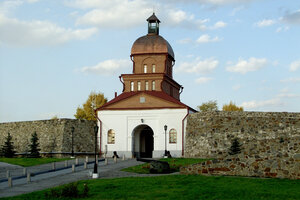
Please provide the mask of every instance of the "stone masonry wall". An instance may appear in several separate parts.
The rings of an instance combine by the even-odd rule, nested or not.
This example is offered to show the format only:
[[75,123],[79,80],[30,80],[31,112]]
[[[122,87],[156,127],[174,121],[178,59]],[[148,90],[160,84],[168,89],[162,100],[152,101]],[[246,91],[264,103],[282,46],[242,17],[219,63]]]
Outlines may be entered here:
[[38,135],[41,152],[71,152],[72,147],[71,143],[72,137],[71,129],[72,125],[75,128],[74,133],[74,152],[94,152],[94,130],[95,122],[85,120],[69,119],[55,119],[51,120],[27,121],[22,122],[18,122],[0,123],[0,146],[3,145],[9,131],[13,139],[15,150],[17,153],[21,153],[29,151],[29,147],[31,136],[35,131]]
[[272,158],[283,157],[288,158],[300,153],[300,113],[286,113],[242,112],[226,112],[216,111],[218,112],[197,113],[189,115],[187,122],[185,149],[185,157],[219,158],[223,158],[227,156],[233,138],[237,138],[242,145],[242,153],[251,157],[259,156]]
[[[181,168],[181,174],[227,175],[252,176],[281,178],[300,179],[300,113],[273,113],[251,112],[209,112],[207,113],[196,113],[189,116],[187,122],[186,147],[186,157],[216,158],[215,159]],[[228,154],[233,138],[238,138],[239,143],[242,144],[241,153],[233,156]]]

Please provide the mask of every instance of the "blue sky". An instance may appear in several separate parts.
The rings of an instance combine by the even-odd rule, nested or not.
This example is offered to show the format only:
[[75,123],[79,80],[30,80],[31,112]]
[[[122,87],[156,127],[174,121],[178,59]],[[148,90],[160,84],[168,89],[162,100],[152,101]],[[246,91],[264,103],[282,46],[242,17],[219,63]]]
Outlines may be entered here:
[[161,21],[160,33],[172,46],[175,54],[174,79],[185,87],[180,100],[193,108],[210,100],[217,100],[220,110],[223,104],[233,101],[247,111],[275,111],[300,112],[300,1],[290,0],[168,0],[161,1],[148,0],[0,0],[0,122],[48,119],[54,116],[72,118],[78,106],[83,104],[91,91],[102,92],[110,101],[114,96],[114,92],[121,93],[122,87],[118,77],[122,73],[132,73],[132,65],[129,57],[132,44],[139,37],[147,33],[147,19],[154,11]]

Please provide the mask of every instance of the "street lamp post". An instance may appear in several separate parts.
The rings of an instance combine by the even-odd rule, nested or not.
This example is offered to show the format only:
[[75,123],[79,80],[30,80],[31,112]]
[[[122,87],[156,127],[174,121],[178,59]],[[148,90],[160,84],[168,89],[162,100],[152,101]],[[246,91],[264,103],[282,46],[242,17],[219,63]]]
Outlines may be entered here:
[[71,158],[74,158],[74,132],[75,128],[73,127],[71,127],[72,139],[72,151]]
[[96,160],[97,146],[97,139],[98,127],[97,124],[94,128],[95,138],[95,150],[94,154],[95,158],[94,168],[93,177],[91,178],[98,178],[98,170],[97,170],[98,168]]
[[165,135],[165,152],[164,157],[167,157],[167,137],[166,139],[167,131],[167,125],[164,125]]

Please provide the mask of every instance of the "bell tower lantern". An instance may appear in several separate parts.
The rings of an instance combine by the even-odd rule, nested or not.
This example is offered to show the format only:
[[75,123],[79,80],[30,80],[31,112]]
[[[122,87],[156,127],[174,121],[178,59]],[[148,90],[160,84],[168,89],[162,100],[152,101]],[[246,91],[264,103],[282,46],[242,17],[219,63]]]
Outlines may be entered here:
[[159,35],[159,25],[160,21],[156,16],[154,12],[147,20],[148,22],[148,34],[152,34]]

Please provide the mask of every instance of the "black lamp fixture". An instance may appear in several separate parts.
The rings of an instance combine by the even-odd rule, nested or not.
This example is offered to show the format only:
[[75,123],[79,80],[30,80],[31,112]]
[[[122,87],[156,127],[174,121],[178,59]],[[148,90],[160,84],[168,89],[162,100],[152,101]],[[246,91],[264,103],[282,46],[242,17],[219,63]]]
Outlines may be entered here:
[[144,123],[144,119],[141,119],[141,123]]
[[74,132],[75,128],[73,127],[71,127],[72,139],[72,151],[71,158],[74,158]]
[[98,170],[97,170],[98,168],[96,160],[97,148],[97,137],[98,129],[99,129],[97,125],[94,127],[95,141],[95,152],[94,154],[95,158],[94,167],[93,178],[98,178]]
[[167,141],[166,137],[167,133],[167,125],[164,125],[165,135],[165,152],[164,156],[167,157]]

